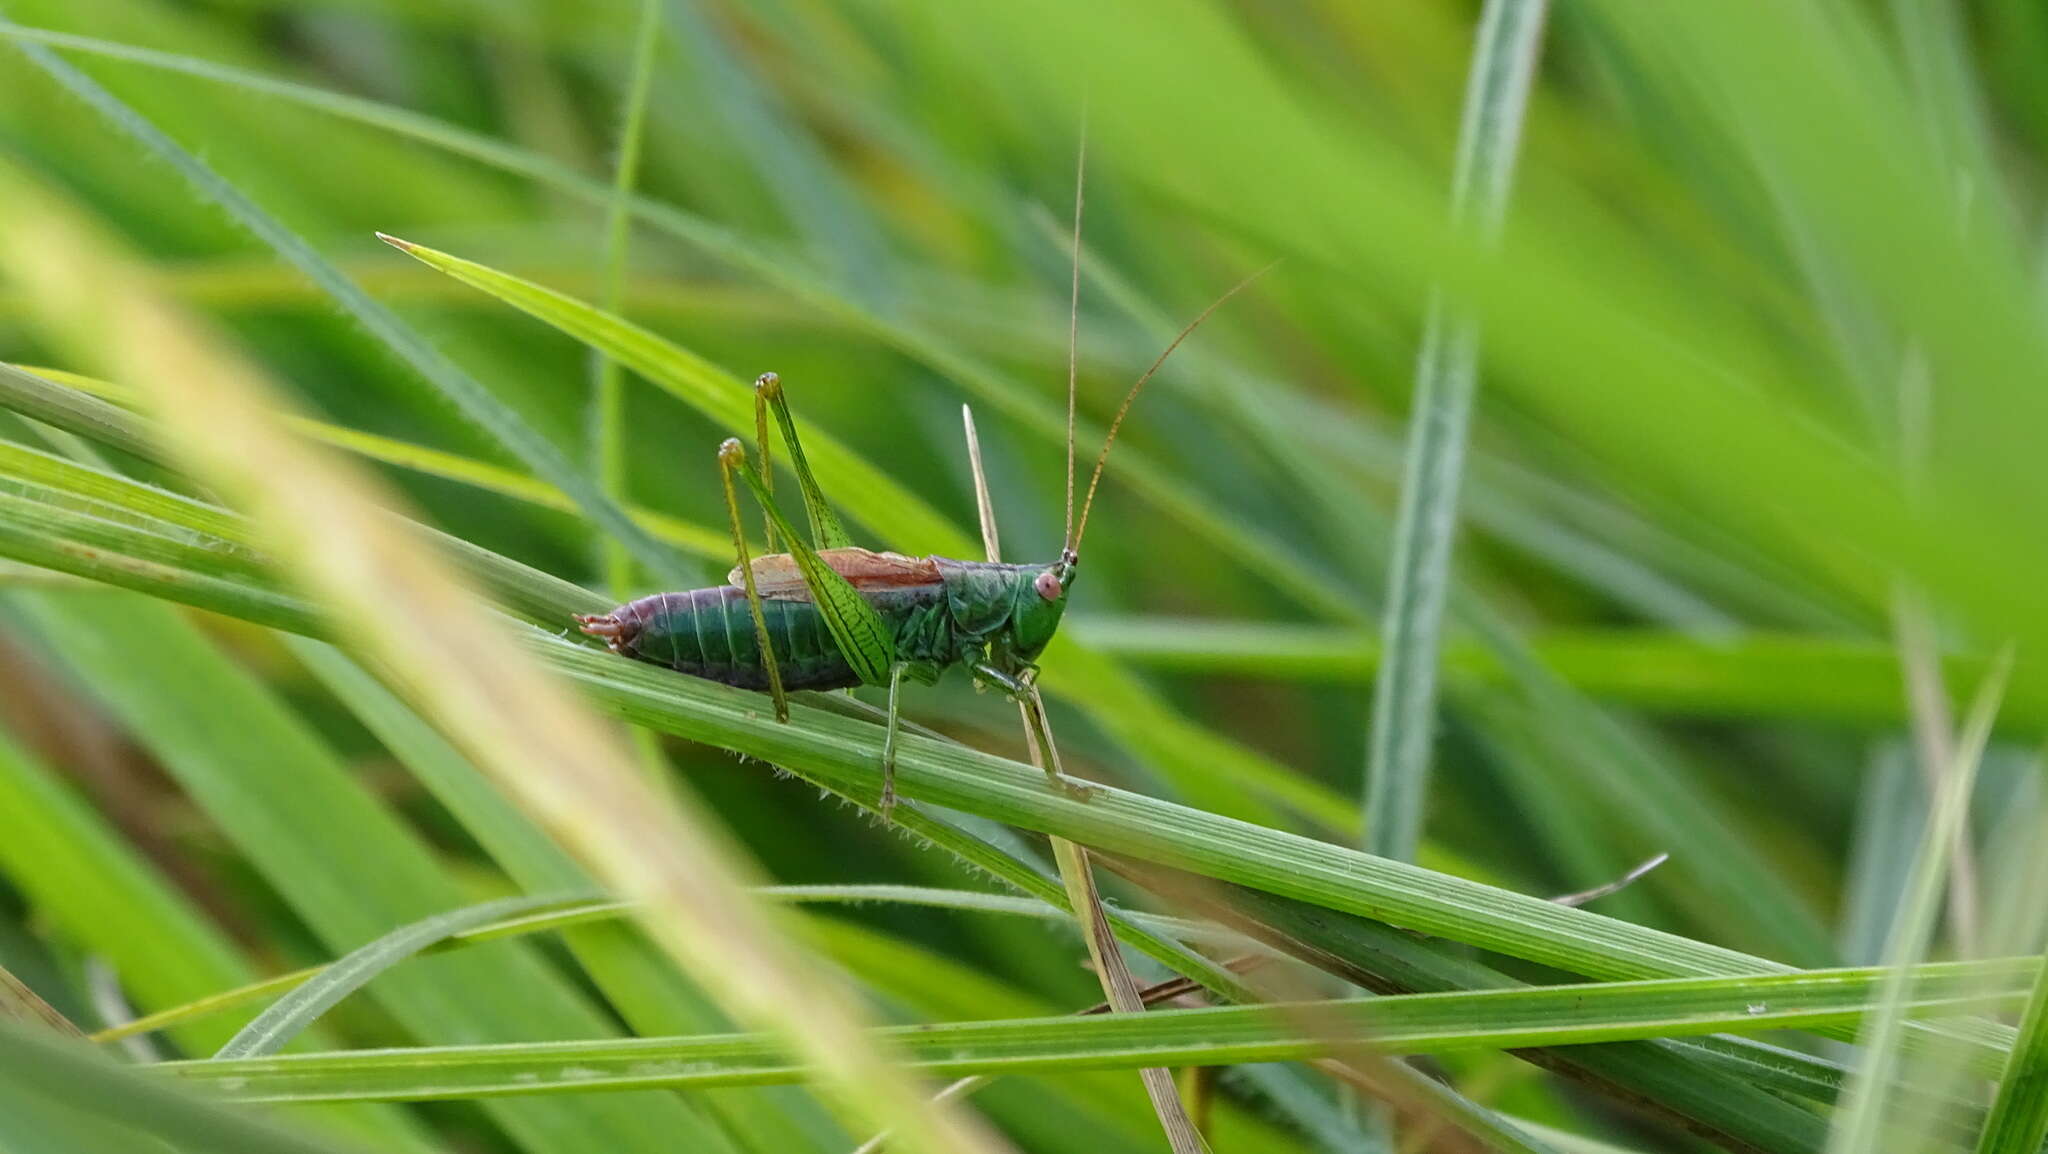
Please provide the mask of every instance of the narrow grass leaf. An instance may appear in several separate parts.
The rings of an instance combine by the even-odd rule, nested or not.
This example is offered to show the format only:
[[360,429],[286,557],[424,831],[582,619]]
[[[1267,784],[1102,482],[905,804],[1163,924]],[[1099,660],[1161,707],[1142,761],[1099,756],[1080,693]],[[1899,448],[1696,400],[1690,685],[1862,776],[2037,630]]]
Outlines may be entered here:
[[11,1022],[26,1028],[40,1028],[62,1036],[83,1038],[83,1033],[76,1024],[51,1005],[23,981],[0,966],[0,1022]]
[[1978,1154],[2035,1154],[2048,1138],[2048,967],[2035,984],[1993,1102],[1976,1147]]
[[[574,501],[559,490],[526,474],[458,454],[315,419],[291,416],[286,421],[298,433],[361,458],[419,474],[447,480],[550,510],[575,512]],[[95,441],[121,447],[145,437],[146,426],[138,415],[119,408],[88,409],[91,419],[70,414],[77,401],[108,400],[131,405],[138,400],[132,389],[75,373],[39,366],[28,370],[0,363],[0,404]],[[729,559],[729,535],[645,507],[633,506],[628,513],[656,537],[690,555],[721,561]],[[162,454],[150,447],[148,460]]]
[[1864,1052],[1833,1123],[1828,1149],[1831,1154],[1871,1154],[1886,1147],[1889,1099],[1885,1092],[1899,1068],[1905,1037],[1904,991],[1908,966],[1924,957],[1931,942],[1954,846],[1966,827],[1972,789],[2003,695],[2010,664],[2009,653],[1995,664],[1979,689],[1944,776],[1906,882],[1902,907],[1886,944],[1885,959],[1892,972],[1881,1008],[1858,1039]]
[[[120,1103],[119,1116],[124,1127],[194,1150],[233,1150],[256,1154],[346,1154],[366,1148],[318,1139],[278,1125],[275,1121],[205,1102],[163,1078],[147,1073],[123,1069],[81,1045],[37,1036],[0,1025],[0,1083],[33,1095],[44,1104],[60,1106],[90,1118],[106,1119],[109,1103]],[[69,1148],[79,1154],[94,1148],[81,1145]]]
[[[754,891],[765,900],[794,905],[898,905],[1065,922],[1072,916],[1065,910],[1033,899],[984,892],[886,884],[767,886]],[[319,976],[326,967],[314,966],[212,993],[205,997],[92,1033],[92,1040],[105,1042],[160,1030],[282,995]],[[631,917],[633,908],[625,902],[605,900],[573,903],[561,909],[502,919],[454,932],[442,940],[421,947],[420,954],[431,954],[507,938],[571,929]],[[1208,923],[1126,911],[1121,917],[1171,938],[1237,949],[1255,948],[1256,944],[1239,934]]]
[[262,1057],[276,1053],[330,1009],[386,971],[463,930],[516,915],[536,912],[579,899],[554,897],[500,899],[431,916],[388,933],[328,965],[249,1022],[214,1055],[215,1060]]
[[[1065,838],[1050,839],[1055,861],[1108,1007],[1118,1013],[1143,1013],[1146,1007],[1108,921],[1087,851]],[[1139,1072],[1149,1100],[1174,1154],[1205,1154],[1208,1145],[1190,1118],[1171,1072],[1163,1067],[1145,1067]],[[982,452],[971,408],[962,406],[962,418],[986,563],[1002,563],[998,526],[983,465]],[[1060,774],[1062,761],[1040,696],[1035,691],[1017,701],[1023,733],[1031,757],[1040,770]],[[1076,257],[1078,261],[1080,194],[1077,190]],[[1068,507],[1072,509],[1072,492],[1068,493]]]
[[[1457,317],[1441,295],[1432,298],[1417,370],[1407,454],[1396,519],[1383,630],[1385,654],[1374,692],[1365,780],[1365,849],[1381,856],[1411,860],[1422,835],[1428,772],[1436,724],[1436,679],[1443,616],[1452,579],[1450,570],[1459,492],[1478,371],[1479,336],[1471,321]],[[1467,86],[1452,199],[1454,223],[1490,238],[1501,226],[1541,41],[1547,0],[1488,0],[1482,13]]]
[[[605,211],[602,307],[609,312],[619,312],[623,298],[631,230],[630,206],[640,167],[645,122],[660,35],[660,0],[641,0],[617,141],[611,195]],[[601,352],[594,352],[589,422],[594,469],[601,492],[623,509],[627,500],[627,459],[625,435],[625,380],[618,362]],[[631,553],[624,543],[614,538],[600,537],[609,592],[620,603],[632,595]]]
[[[394,237],[384,237],[387,242],[425,264],[539,319],[630,369],[738,436],[753,432],[753,395],[746,381],[687,350],[613,314],[544,287],[478,263]],[[806,454],[827,489],[835,493],[854,516],[870,527],[929,544],[933,551],[946,556],[970,556],[971,542],[925,501],[821,431],[808,428],[803,435]]]
[[[1868,968],[1745,978],[1541,987],[1265,1006],[1219,1007],[1138,1014],[919,1024],[881,1029],[917,1068],[933,1075],[1128,1068],[1146,1065],[1212,1065],[1318,1057],[1350,1045],[1393,1054],[1606,1042],[1741,1030],[1764,1030],[1850,1024],[1878,1009],[1885,971]],[[659,1086],[755,1084],[804,1078],[805,1067],[765,1034],[434,1048],[164,1064],[166,1072],[214,1087],[241,1101],[302,1101],[370,1098],[399,1100],[577,1092]],[[1915,1015],[1946,1015],[2021,1002],[2036,967],[2034,958],[2013,962],[1918,966],[1904,1005]],[[1952,1055],[1978,1069],[1995,1070],[2006,1054],[2001,1048],[1965,1046]]]

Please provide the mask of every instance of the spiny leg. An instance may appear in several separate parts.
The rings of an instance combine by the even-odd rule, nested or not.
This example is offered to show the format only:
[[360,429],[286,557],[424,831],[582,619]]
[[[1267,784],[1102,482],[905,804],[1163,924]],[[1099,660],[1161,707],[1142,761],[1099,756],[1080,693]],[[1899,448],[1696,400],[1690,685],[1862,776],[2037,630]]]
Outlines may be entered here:
[[[883,763],[885,808],[893,804],[894,744],[900,716],[896,704],[900,680],[906,671],[915,672],[920,663],[899,661],[893,633],[876,609],[846,578],[832,569],[789,523],[736,441],[728,441],[721,451],[730,501],[732,474],[736,473],[753,493],[771,523],[783,534],[813,602],[841,655],[862,685],[890,686],[889,728],[885,736]],[[742,573],[752,603],[758,613],[758,599],[749,561],[742,555]]]
[[[768,430],[768,400],[770,393],[779,391],[779,376],[772,372],[760,374],[755,383],[755,430],[760,463],[760,472],[764,488],[772,496],[774,476],[772,461],[772,444]],[[775,528],[771,519],[765,527],[766,553],[771,554],[777,553]]]
[[1026,726],[1027,737],[1044,753],[1043,762],[1050,784],[1078,800],[1087,800],[1097,792],[1096,786],[1065,774],[1056,742],[1052,738],[1049,720],[1033,677],[1029,673],[1021,677],[1010,674],[984,662],[977,662],[970,667],[974,675],[997,686],[1020,706]]
[[800,443],[794,420],[776,374],[766,373],[756,380],[757,424],[761,423],[759,413],[763,402],[771,409],[790,453],[792,469],[796,473],[813,532],[814,547],[821,550],[846,547],[852,544],[851,538],[824,497],[821,487],[812,473]]
[[718,454],[723,492],[729,515],[743,586],[756,634],[759,653],[766,671],[777,721],[785,723],[789,720],[788,703],[755,581],[733,483],[734,470],[748,470],[743,447],[737,439],[728,439],[720,447]]
[[896,797],[894,784],[897,742],[900,726],[899,691],[901,682],[911,663],[900,661],[891,666],[888,686],[884,744],[882,754],[882,782],[879,809],[885,823],[890,821]]

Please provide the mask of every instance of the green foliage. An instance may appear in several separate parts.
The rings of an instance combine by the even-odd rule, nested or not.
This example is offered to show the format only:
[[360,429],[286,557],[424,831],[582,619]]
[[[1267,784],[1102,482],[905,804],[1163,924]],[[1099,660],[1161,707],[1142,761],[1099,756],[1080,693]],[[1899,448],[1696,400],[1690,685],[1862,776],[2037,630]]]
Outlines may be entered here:
[[[656,777],[758,861],[768,921],[890,1024],[844,1039],[891,1046],[923,1075],[992,1077],[964,1106],[1034,1153],[1160,1147],[1137,1069],[1221,1065],[1212,1150],[1411,1149],[1446,1124],[1507,1149],[2036,1150],[2045,1124],[2048,801],[2033,748],[2048,721],[2043,371],[2048,368],[2039,225],[2048,25],[2025,3],[1555,5],[1527,113],[1503,104],[1523,152],[1499,236],[1450,209],[1480,5],[1049,0],[1041,5],[738,3],[167,5],[144,0],[9,0],[0,29],[0,177],[145,253],[146,284],[287,391],[306,451],[348,453],[402,495],[399,539],[461,572],[536,663],[642,739]],[[149,326],[49,313],[90,263],[9,214],[0,229],[0,865],[0,970],[64,1011],[102,1047],[0,1030],[0,1112],[10,1141],[55,1151],[120,1148],[147,1132],[184,1149],[848,1151],[860,1142],[811,1062],[731,1001],[752,973],[679,968],[657,913],[609,901],[503,917],[608,875],[548,807],[530,808],[332,592],[351,556],[316,557],[237,492],[200,483],[175,360],[152,377]],[[907,689],[894,825],[873,823],[881,729],[869,703],[800,693],[785,726],[760,696],[616,659],[568,633],[623,592],[722,580],[730,561],[714,449],[755,429],[749,379],[781,373],[823,489],[862,546],[979,557],[957,410],[975,404],[1011,559],[1048,559],[1061,524],[1067,284],[1063,219],[1084,108],[1090,147],[1079,370],[1084,467],[1126,387],[1176,328],[1251,268],[1282,262],[1177,351],[1122,429],[1066,629],[1042,662],[1068,769],[1106,784],[1089,802],[1047,788],[1006,705],[953,683]],[[1074,1019],[1099,996],[1043,834],[1089,848],[1137,981],[1209,1004]],[[1900,738],[1944,711],[1900,682],[1931,670],[1960,698],[2012,644],[2004,698],[1902,762]],[[1672,861],[1587,911],[1543,899],[1599,885],[1660,850]],[[1381,788],[1406,808],[1382,826],[1354,802],[1372,738]],[[1392,1136],[1351,1132],[1338,1086],[1383,1098]],[[487,691],[500,676],[448,648],[449,682]],[[1441,434],[1406,463],[1403,427]],[[215,1060],[245,1025],[270,1040]]]

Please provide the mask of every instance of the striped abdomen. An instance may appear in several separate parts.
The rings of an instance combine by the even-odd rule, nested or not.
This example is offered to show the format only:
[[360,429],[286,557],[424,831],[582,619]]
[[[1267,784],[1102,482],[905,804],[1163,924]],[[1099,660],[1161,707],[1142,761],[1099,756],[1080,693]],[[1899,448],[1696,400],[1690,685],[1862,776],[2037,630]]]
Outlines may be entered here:
[[[731,585],[687,591],[656,594],[623,605],[603,617],[584,619],[584,630],[605,637],[613,651],[684,673],[747,689],[766,690],[769,683],[744,591]],[[861,684],[840,652],[816,606],[808,600],[763,599],[763,617],[784,686],[790,689],[829,689]],[[950,659],[943,585],[930,585],[866,594],[895,634],[900,658],[943,663]]]

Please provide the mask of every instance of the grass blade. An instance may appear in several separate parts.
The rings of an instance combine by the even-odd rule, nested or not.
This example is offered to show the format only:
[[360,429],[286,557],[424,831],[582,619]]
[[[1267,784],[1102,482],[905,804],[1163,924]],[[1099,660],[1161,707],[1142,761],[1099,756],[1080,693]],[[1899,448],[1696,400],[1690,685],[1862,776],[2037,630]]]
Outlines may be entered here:
[[[610,199],[606,207],[602,307],[609,312],[619,311],[624,292],[631,221],[629,210],[639,172],[644,126],[659,40],[659,0],[642,0],[616,147],[617,154]],[[596,474],[601,491],[620,508],[626,505],[627,457],[624,435],[625,383],[619,363],[600,352],[593,354],[593,387],[589,420]],[[632,596],[631,553],[621,540],[606,535],[601,540],[609,591],[616,601],[624,602]]]
[[330,964],[249,1022],[214,1055],[215,1060],[264,1057],[276,1053],[327,1011],[390,968],[462,931],[516,915],[542,911],[578,899],[542,897],[500,899],[432,916],[388,933]]
[[226,1109],[200,1100],[162,1078],[122,1069],[81,1046],[31,1035],[0,1025],[0,1081],[35,1095],[41,1103],[65,1107],[89,1118],[106,1118],[110,1101],[121,1103],[119,1115],[123,1125],[194,1150],[242,1150],[252,1154],[346,1154],[361,1147],[337,1145],[280,1127],[271,1120]]
[[2048,967],[2034,987],[1990,1111],[1976,1146],[1978,1154],[2034,1154],[2048,1138]]
[[[1436,686],[1442,624],[1451,581],[1451,554],[1457,519],[1458,492],[1478,373],[1478,334],[1470,321],[1456,318],[1440,295],[1432,299],[1418,362],[1409,438],[1390,558],[1382,666],[1375,684],[1365,780],[1365,848],[1376,855],[1411,860],[1420,841],[1436,711]],[[1454,222],[1490,238],[1505,215],[1512,171],[1540,46],[1547,0],[1488,0],[1482,14],[1469,77],[1452,202]]]
[[[1147,1008],[1106,916],[1087,852],[1067,839],[1055,837],[1051,842],[1057,868],[1109,1008],[1116,1013],[1142,1013]],[[1145,1067],[1139,1072],[1152,1106],[1174,1154],[1205,1154],[1208,1146],[1192,1121],[1170,1071],[1162,1067]],[[971,408],[962,406],[962,418],[984,551],[984,561],[998,564],[1002,560],[996,519],[982,460],[982,453]],[[1024,736],[1033,761],[1040,769],[1060,773],[1061,759],[1041,698],[1035,692],[1017,702]],[[1079,210],[1080,194],[1077,190],[1076,251],[1078,260]],[[1072,509],[1072,491],[1067,496],[1068,509]],[[1069,461],[1069,488],[1073,484]]]
[[27,1028],[40,1028],[62,1036],[82,1039],[83,1033],[78,1026],[53,1007],[24,982],[0,966],[0,1023],[11,1023]]
[[[927,908],[1062,921],[1070,919],[1068,911],[1033,899],[974,891],[946,890],[885,884],[761,887],[755,893],[767,900],[799,906],[813,904],[832,905],[903,904]],[[159,1030],[283,995],[322,973],[326,967],[314,966],[217,992],[191,1002],[95,1032],[92,1040],[106,1042]],[[577,928],[632,916],[631,906],[619,901],[590,900],[535,914],[505,918],[453,932],[444,939],[421,947],[424,955],[507,938]],[[1208,924],[1161,916],[1124,913],[1123,918],[1179,940],[1193,940],[1244,948],[1252,943],[1239,935]]]
[[[1147,1064],[1212,1065],[1318,1057],[1337,1047],[1362,1046],[1379,1053],[1433,1053],[1475,1047],[1561,1046],[1720,1032],[1845,1025],[1878,1011],[1887,970],[1866,968],[1739,978],[1541,987],[1304,1003],[1292,1007],[1240,1006],[1118,1014],[922,1024],[879,1029],[922,1071],[951,1078],[975,1073],[1136,1068]],[[222,1089],[239,1101],[397,1100],[549,1094],[666,1086],[712,1086],[803,1079],[807,1072],[774,1038],[748,1035],[561,1042],[288,1056],[242,1061],[165,1063],[167,1073]],[[2020,1002],[2035,971],[2035,958],[2001,963],[1937,964],[1914,968],[1903,1004],[1915,1015],[1953,1014]],[[2002,1048],[1969,1045],[1951,1053],[1977,1070],[1994,1070],[2006,1055]]]
[[1868,1154],[1885,1148],[1888,1099],[1883,1091],[1893,1080],[1899,1065],[1905,1027],[1903,1004],[1906,968],[1925,955],[1934,933],[1949,861],[1967,820],[1971,791],[2003,696],[2010,659],[2009,654],[1996,662],[1979,690],[1942,781],[1906,884],[1905,899],[1887,942],[1885,959],[1893,974],[1880,1009],[1859,1039],[1865,1054],[1847,1088],[1830,1136],[1829,1154]]

